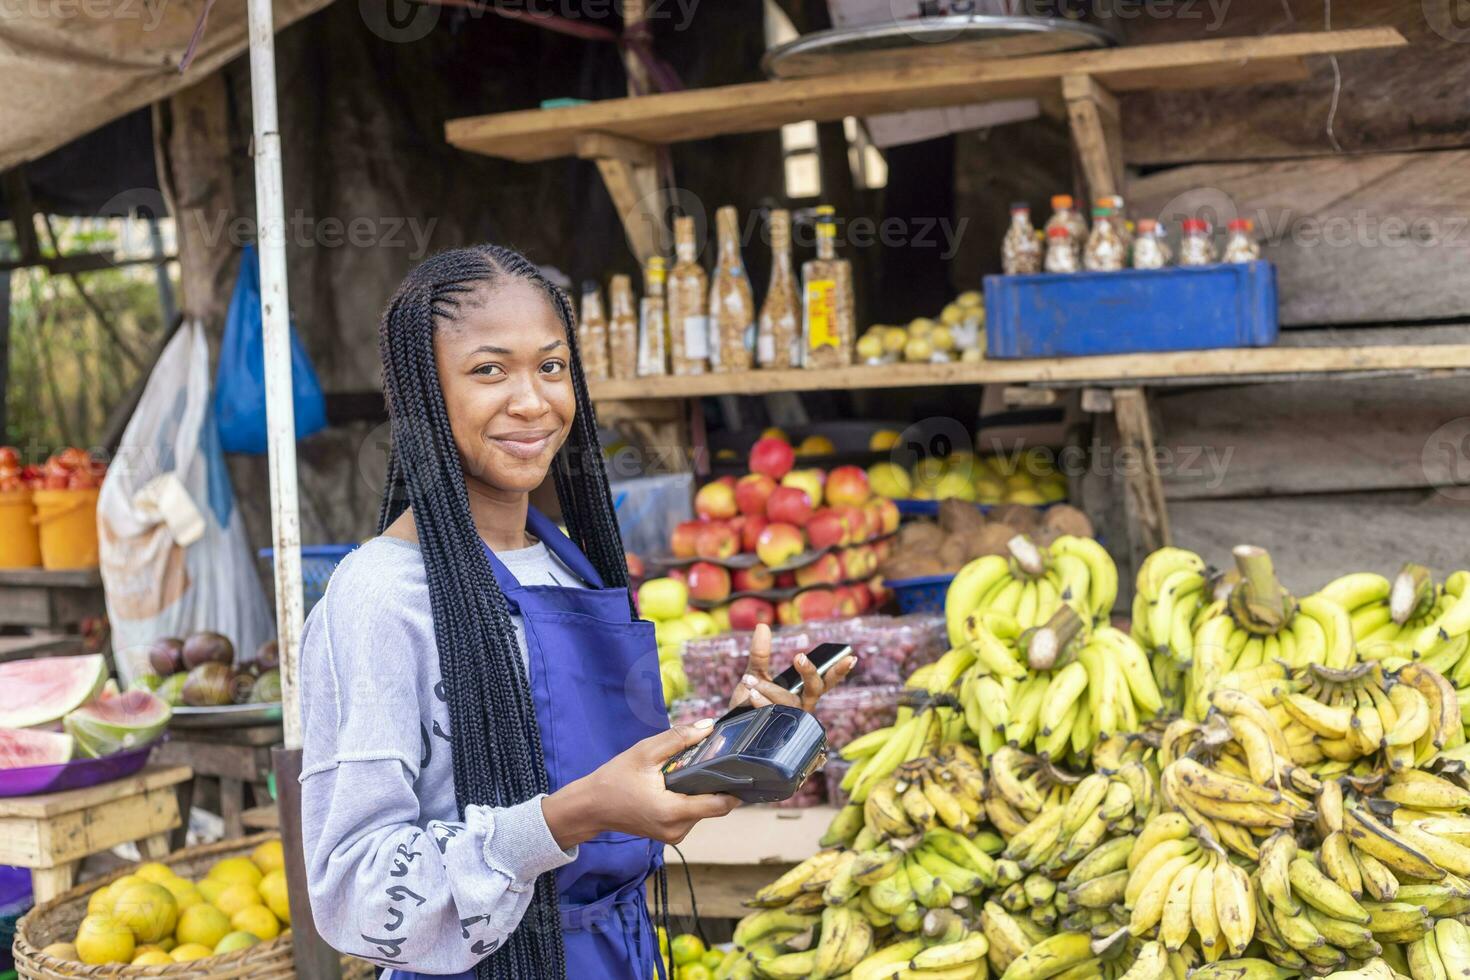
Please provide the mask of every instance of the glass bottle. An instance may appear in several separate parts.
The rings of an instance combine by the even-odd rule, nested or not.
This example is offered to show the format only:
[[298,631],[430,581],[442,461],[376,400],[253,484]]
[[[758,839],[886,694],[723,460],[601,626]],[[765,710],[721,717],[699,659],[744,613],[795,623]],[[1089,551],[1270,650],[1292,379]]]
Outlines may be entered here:
[[625,380],[636,378],[638,372],[638,317],[635,307],[630,276],[618,274],[611,277],[609,289],[609,326],[608,330],[611,378]]
[[1109,212],[1109,218],[1126,249],[1131,247],[1134,239],[1132,223],[1127,220],[1124,199],[1119,195],[1108,195],[1098,199],[1097,203],[1099,207],[1107,208]]
[[778,368],[793,368],[801,365],[800,311],[792,261],[790,232],[791,222],[790,212],[782,208],[771,211],[769,222],[772,263],[770,282],[760,310],[757,328],[757,344],[758,362],[761,367]]
[[1227,226],[1229,232],[1222,261],[1230,263],[1241,263],[1260,260],[1260,246],[1253,234],[1253,220],[1246,218],[1238,218],[1230,221]]
[[831,368],[850,364],[856,335],[853,285],[850,262],[835,255],[836,226],[834,218],[835,210],[829,204],[816,207],[816,256],[802,265],[803,301],[802,325],[803,341],[803,366],[810,368]]
[[1078,271],[1079,267],[1077,253],[1072,243],[1070,234],[1065,226],[1060,224],[1050,228],[1047,232],[1047,246],[1044,263],[1044,270],[1048,273],[1070,273]]
[[1182,236],[1180,244],[1179,266],[1199,266],[1215,264],[1217,259],[1214,243],[1210,234],[1208,222],[1200,219],[1185,219],[1182,224]]
[[1075,207],[1072,195],[1053,195],[1051,202],[1053,213],[1046,223],[1045,230],[1049,236],[1052,227],[1063,227],[1068,231],[1070,245],[1079,253],[1089,234],[1087,223],[1079,211]]
[[708,311],[710,322],[709,356],[711,368],[719,372],[747,371],[752,367],[755,341],[755,309],[753,291],[740,254],[738,215],[734,206],[722,206],[716,213],[717,235],[717,262],[710,288]]
[[1126,259],[1126,248],[1119,234],[1115,218],[1107,207],[1094,208],[1092,231],[1084,251],[1084,267],[1089,271],[1118,271],[1125,267]]
[[645,294],[640,304],[638,365],[639,377],[662,376],[668,374],[668,324],[665,301],[666,263],[662,256],[652,256],[647,260],[645,268]]
[[1132,267],[1139,269],[1157,269],[1167,267],[1171,258],[1171,251],[1164,239],[1162,229],[1154,219],[1140,219],[1132,251]]
[[599,284],[594,280],[586,280],[583,285],[580,313],[577,332],[579,350],[584,376],[590,380],[606,379],[609,375],[608,322],[604,310]]
[[1041,266],[1042,250],[1031,221],[1029,207],[1023,203],[1016,203],[1011,206],[1011,222],[1002,243],[1002,260],[1003,272],[1008,275],[1034,274],[1040,271]]
[[693,217],[679,216],[674,219],[675,263],[668,276],[666,301],[669,331],[669,348],[671,373],[675,375],[698,375],[707,372],[709,355],[708,276],[698,262]]

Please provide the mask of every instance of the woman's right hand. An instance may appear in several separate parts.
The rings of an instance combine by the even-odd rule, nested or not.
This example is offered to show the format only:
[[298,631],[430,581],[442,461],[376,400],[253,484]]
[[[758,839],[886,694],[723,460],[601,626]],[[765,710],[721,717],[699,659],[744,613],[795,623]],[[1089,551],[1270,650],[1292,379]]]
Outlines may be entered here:
[[543,799],[543,811],[553,836],[564,850],[608,830],[674,844],[680,843],[699,820],[727,815],[741,801],[724,793],[692,796],[671,792],[665,786],[662,768],[669,759],[706,738],[713,729],[713,723],[707,720],[690,725],[677,726],[645,739],[609,760],[596,770]]

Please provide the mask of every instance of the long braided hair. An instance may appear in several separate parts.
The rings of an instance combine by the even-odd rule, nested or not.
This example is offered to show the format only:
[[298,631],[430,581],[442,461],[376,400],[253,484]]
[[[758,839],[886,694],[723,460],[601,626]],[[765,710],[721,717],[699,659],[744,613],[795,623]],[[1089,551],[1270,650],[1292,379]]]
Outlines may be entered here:
[[[381,322],[379,344],[392,437],[387,480],[379,516],[380,533],[411,506],[426,568],[438,655],[451,724],[454,786],[461,817],[467,805],[510,806],[549,791],[541,739],[529,685],[505,598],[497,585],[471,517],[460,454],[455,445],[436,366],[433,338],[440,321],[453,321],[466,294],[517,278],[543,289],[565,328],[576,408],[572,429],[551,468],[568,535],[585,553],[608,587],[627,587],[627,568],[601,455],[594,414],[580,360],[571,304],[564,293],[518,252],[489,244],[437,253],[410,272],[389,303]],[[566,961],[556,903],[554,874],[543,874],[535,884],[534,899],[521,924],[476,970],[476,978],[564,978]]]

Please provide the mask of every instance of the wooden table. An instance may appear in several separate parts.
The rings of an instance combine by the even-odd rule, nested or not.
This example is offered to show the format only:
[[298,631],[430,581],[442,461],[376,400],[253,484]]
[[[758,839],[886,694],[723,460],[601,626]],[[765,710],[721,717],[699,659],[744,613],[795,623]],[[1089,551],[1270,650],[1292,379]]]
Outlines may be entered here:
[[81,621],[89,617],[106,616],[106,610],[100,573],[97,569],[52,571],[37,568],[0,570],[0,626],[17,626],[34,627],[57,632],[77,632]]
[[818,841],[838,811],[830,805],[792,810],[760,805],[739,808],[724,818],[698,823],[678,849],[665,848],[670,914],[684,917],[693,913],[689,887],[684,873],[687,866],[701,917],[741,918],[752,910],[741,904],[759,889],[820,849]]
[[85,642],[83,636],[70,634],[55,634],[47,632],[38,632],[27,635],[0,637],[0,663],[10,661],[49,657],[85,654]]
[[[205,778],[218,780],[221,814],[227,839],[242,836],[245,828],[241,817],[245,809],[244,789],[247,784],[253,788],[254,802],[260,804],[270,800],[267,783],[272,767],[271,748],[283,742],[283,728],[278,724],[233,728],[187,729],[172,728],[169,741],[158,749],[155,757],[161,761],[188,766],[193,770],[196,780]],[[187,802],[192,804],[192,789]]]
[[0,798],[0,863],[31,869],[34,899],[38,905],[71,888],[81,859],[133,841],[147,859],[161,859],[171,851],[168,832],[183,825],[177,789],[188,784],[193,774],[188,767],[154,763],[133,776],[89,788],[26,797]]

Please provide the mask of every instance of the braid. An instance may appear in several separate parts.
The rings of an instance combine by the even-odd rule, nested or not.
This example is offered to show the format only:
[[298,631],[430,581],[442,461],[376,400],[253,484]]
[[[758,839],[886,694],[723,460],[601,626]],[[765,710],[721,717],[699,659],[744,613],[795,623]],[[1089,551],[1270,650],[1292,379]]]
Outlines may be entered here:
[[[566,295],[517,252],[487,245],[441,253],[412,270],[388,305],[379,330],[384,389],[391,421],[391,450],[378,526],[381,532],[411,506],[426,568],[436,643],[450,720],[454,786],[461,816],[468,805],[510,806],[549,791],[549,780],[529,682],[513,628],[509,605],[495,580],[471,516],[460,457],[453,438],[434,359],[433,337],[438,321],[455,318],[462,295],[507,276],[529,280],[547,292],[566,330],[576,407],[572,430],[553,464],[553,476],[568,531],[609,587],[627,587],[626,565],[577,346],[571,307]],[[511,977],[539,980],[566,977],[566,962],[552,872],[538,877],[532,903],[521,925],[476,970],[477,980]]]

